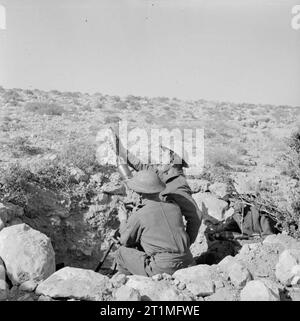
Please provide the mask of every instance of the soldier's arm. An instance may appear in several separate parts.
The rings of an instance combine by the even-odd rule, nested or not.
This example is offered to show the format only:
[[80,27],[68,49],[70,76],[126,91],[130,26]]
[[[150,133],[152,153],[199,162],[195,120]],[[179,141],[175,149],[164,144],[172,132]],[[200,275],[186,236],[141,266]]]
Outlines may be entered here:
[[120,227],[120,240],[121,244],[127,247],[133,247],[139,243],[141,234],[141,225],[137,213],[133,213],[126,222],[121,222]]
[[166,196],[166,200],[172,200],[180,207],[182,214],[184,217],[186,221],[186,231],[189,236],[191,244],[195,242],[201,224],[202,218],[202,214],[196,203],[192,197],[192,196],[185,194],[171,193],[167,195]]
[[144,170],[153,169],[151,170],[157,171],[157,166],[152,164],[145,164],[141,162],[141,160],[134,155],[129,151],[125,149],[118,136],[116,136],[117,138],[117,147],[120,149],[116,152],[118,152],[119,156],[123,158],[125,160],[127,160],[128,165],[132,168],[137,171]]

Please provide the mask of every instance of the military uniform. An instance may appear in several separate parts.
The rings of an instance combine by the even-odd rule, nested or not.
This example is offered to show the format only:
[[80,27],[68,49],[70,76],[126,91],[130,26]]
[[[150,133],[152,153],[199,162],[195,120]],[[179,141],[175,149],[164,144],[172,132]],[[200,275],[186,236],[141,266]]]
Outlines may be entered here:
[[160,273],[165,273],[172,274],[177,270],[193,264],[193,258],[189,249],[190,245],[190,239],[185,229],[180,208],[176,204],[167,202],[148,200],[147,198],[139,209],[130,216],[126,224],[120,227],[120,241],[122,245],[118,250],[115,258],[120,272],[127,274],[135,274],[147,276],[151,276]]
[[175,173],[173,172],[172,176],[165,175],[158,165],[152,164],[143,164],[140,160],[130,153],[125,151],[121,149],[122,158],[126,159],[126,153],[128,163],[131,167],[137,171],[146,170],[154,170],[161,179],[166,185],[166,189],[161,193],[161,199],[168,201],[175,201],[180,208],[181,212],[184,217],[186,221],[186,230],[189,236],[191,245],[195,241],[201,224],[202,218],[202,214],[195,201],[192,196],[191,190],[184,176],[183,170],[177,169]]

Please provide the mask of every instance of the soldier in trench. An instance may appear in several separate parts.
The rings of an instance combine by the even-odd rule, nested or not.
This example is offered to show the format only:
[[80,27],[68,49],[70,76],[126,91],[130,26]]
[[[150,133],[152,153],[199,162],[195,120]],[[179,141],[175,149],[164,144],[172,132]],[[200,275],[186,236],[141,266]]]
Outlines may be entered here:
[[176,270],[184,268],[194,264],[194,260],[190,251],[190,239],[185,227],[181,211],[178,205],[172,201],[162,201],[159,194],[165,189],[165,185],[153,170],[141,170],[133,177],[127,181],[127,187],[139,194],[141,198],[141,204],[129,217],[125,207],[120,207],[118,215],[120,222],[120,241],[121,245],[117,251],[115,256],[118,272],[126,274],[134,274],[146,276],[151,276],[160,273],[164,273],[173,274]]
[[200,210],[192,196],[192,192],[186,180],[184,173],[184,168],[189,166],[186,161],[174,152],[166,147],[162,147],[163,151],[170,154],[170,160],[169,164],[143,164],[140,160],[127,150],[125,149],[116,133],[112,131],[116,137],[116,145],[112,146],[114,149],[116,154],[127,162],[128,165],[136,171],[146,170],[150,170],[154,171],[165,185],[165,189],[161,191],[160,196],[162,200],[175,202],[180,208],[182,214],[186,222],[186,231],[189,237],[190,243],[191,244],[195,242],[202,220],[202,214]]

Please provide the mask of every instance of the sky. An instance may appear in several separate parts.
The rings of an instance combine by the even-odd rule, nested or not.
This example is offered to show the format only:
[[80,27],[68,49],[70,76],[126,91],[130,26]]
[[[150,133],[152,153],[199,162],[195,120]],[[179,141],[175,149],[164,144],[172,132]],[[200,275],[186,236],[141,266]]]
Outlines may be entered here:
[[176,97],[183,99],[198,99],[300,106],[300,30],[296,31],[291,28],[292,6],[300,4],[300,0],[86,0],[0,0],[6,9],[6,30],[0,30],[0,86],[7,88],[36,88],[45,90],[76,91],[125,96],[129,94],[153,97],[158,96]]

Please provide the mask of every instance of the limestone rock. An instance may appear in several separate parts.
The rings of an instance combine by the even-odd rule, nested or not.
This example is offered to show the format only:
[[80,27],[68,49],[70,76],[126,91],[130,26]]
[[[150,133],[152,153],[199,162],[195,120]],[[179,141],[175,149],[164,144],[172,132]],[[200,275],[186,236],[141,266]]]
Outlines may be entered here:
[[229,209],[225,211],[224,218],[225,220],[233,216],[234,212],[234,208],[232,207],[229,208]]
[[80,269],[80,268],[65,267],[57,271],[44,281],[37,286],[36,293],[40,295],[48,296],[52,298],[70,298],[82,300],[102,301],[109,292],[111,287],[108,277],[95,272],[91,270]]
[[248,282],[244,288],[242,290],[240,296],[240,300],[243,301],[280,301],[279,290],[275,285],[272,286],[270,282],[265,282],[261,280],[255,280]]
[[205,298],[205,301],[237,301],[237,290],[232,289],[227,287],[223,287],[218,289],[217,289],[215,293]]
[[215,286],[212,280],[211,267],[207,265],[198,265],[176,271],[173,275],[173,277],[181,282],[185,283],[188,290],[197,296],[206,296],[210,295],[214,293]]
[[300,242],[295,240],[295,239],[290,236],[283,234],[271,234],[273,235],[269,235],[264,239],[263,244],[280,244],[283,248],[284,249],[299,249],[300,251]]
[[27,292],[31,292],[35,291],[35,290],[38,285],[38,283],[32,280],[28,280],[30,281],[26,281],[20,285],[19,290],[22,291]]
[[125,284],[127,280],[127,276],[125,274],[121,274],[117,273],[118,274],[113,275],[111,279],[110,280],[110,281],[115,288],[119,287]]
[[153,276],[152,275],[152,279],[155,281],[159,281],[163,279],[163,276],[161,274],[157,274]]
[[38,281],[46,279],[49,276],[55,271],[55,254],[49,238],[45,235],[31,228],[25,224],[20,224],[5,228],[0,233],[0,256],[4,261],[7,271],[8,276],[13,284],[20,284],[26,281],[31,280]]
[[229,194],[230,193],[229,188],[227,184],[223,183],[221,183],[217,182],[209,186],[209,191],[211,192],[219,198],[223,198]]
[[218,267],[223,271],[227,273],[230,266],[231,265],[235,263],[236,263],[236,259],[232,256],[229,255],[227,256],[222,260],[218,263]]
[[300,250],[292,249],[290,250],[285,250],[280,254],[278,264],[277,262],[276,269],[276,277],[282,284],[286,285],[290,285],[295,275],[297,275],[297,270],[296,266],[300,264]]
[[114,295],[116,301],[141,301],[141,296],[138,290],[135,289],[127,286],[125,285],[124,285],[117,289]]
[[251,181],[247,181],[245,177],[236,177],[235,179],[234,186],[236,190],[239,194],[256,194],[257,187],[255,182]]
[[234,263],[228,266],[227,270],[228,276],[232,284],[236,287],[241,287],[245,285],[246,283],[252,279],[252,276],[248,269],[241,264],[237,262]]
[[202,211],[204,220],[213,219],[220,221],[224,219],[225,210],[227,209],[228,205],[228,203],[223,200],[218,199],[217,197],[209,193],[196,193],[198,194],[193,194],[193,198],[194,198],[200,210]]
[[233,257],[231,256],[226,256],[218,265],[221,271],[225,272],[233,285],[236,287],[241,287],[245,285],[246,283],[252,279],[252,275],[246,267]]
[[208,190],[210,183],[210,182],[206,180],[192,179],[187,179],[187,182],[191,189],[192,193],[204,192],[208,191]]
[[193,299],[189,295],[181,291],[178,291],[176,287],[169,282],[165,280],[157,281],[152,280],[152,278],[137,275],[133,275],[128,277],[128,282],[127,280],[126,286],[133,288],[139,291],[141,295],[142,301],[149,301],[147,300],[156,301],[162,301],[166,300],[171,301],[190,301]]
[[41,295],[40,297],[39,295],[38,301],[54,301],[54,299],[51,299],[53,298],[47,296]]

